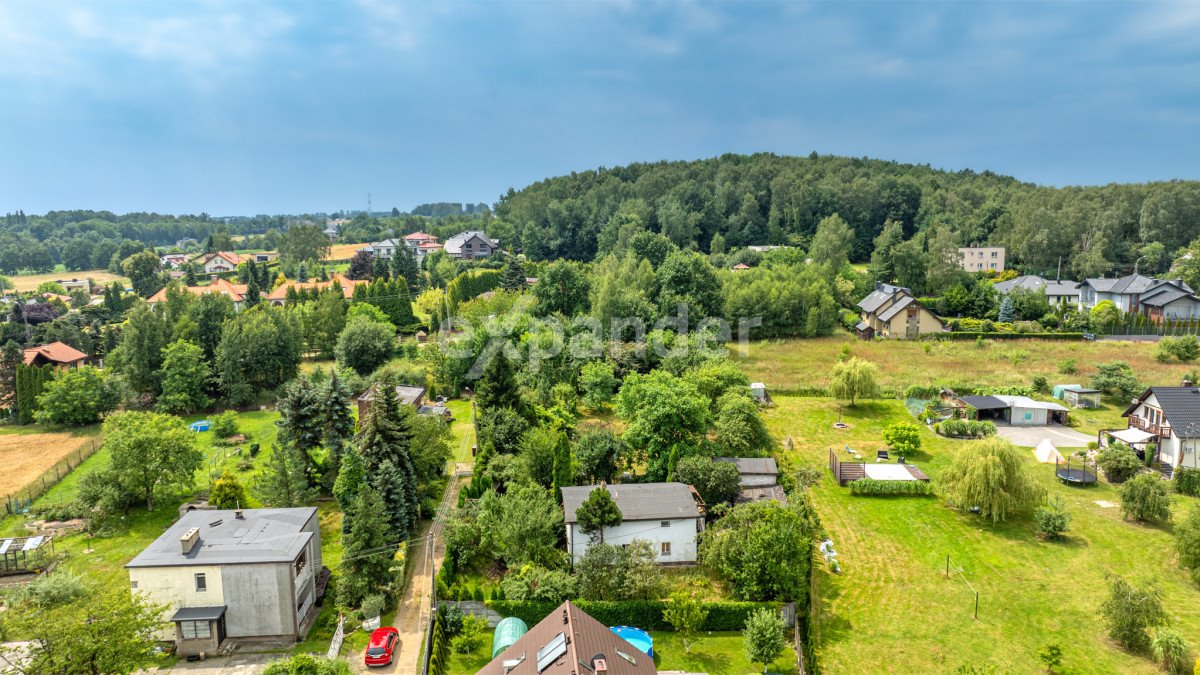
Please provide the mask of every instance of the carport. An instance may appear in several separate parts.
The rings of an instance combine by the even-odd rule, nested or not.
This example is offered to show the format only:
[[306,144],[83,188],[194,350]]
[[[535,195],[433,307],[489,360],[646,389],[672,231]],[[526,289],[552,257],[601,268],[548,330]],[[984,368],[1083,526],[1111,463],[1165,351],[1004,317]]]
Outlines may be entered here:
[[978,420],[992,420],[1009,421],[1009,404],[994,396],[982,395],[960,396],[962,402],[976,411]]

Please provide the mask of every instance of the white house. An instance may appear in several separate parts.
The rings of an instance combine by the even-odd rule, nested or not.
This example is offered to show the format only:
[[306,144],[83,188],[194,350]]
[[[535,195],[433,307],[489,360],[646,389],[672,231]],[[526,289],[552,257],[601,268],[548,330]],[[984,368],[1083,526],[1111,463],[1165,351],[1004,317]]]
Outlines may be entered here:
[[404,245],[402,241],[393,238],[389,238],[378,242],[373,242],[366,247],[360,250],[368,252],[377,257],[385,259],[391,259],[395,254],[398,247]]
[[1025,275],[994,284],[994,288],[999,294],[1006,295],[1014,290],[1025,289],[1037,292],[1042,291],[1046,294],[1048,302],[1052,305],[1078,304],[1080,295],[1079,283],[1072,281],[1048,280],[1036,275]]
[[961,258],[960,262],[963,269],[970,272],[990,271],[1001,272],[1005,269],[1006,248],[1002,247],[974,246],[970,247],[960,247],[958,250]]
[[1180,279],[1171,280],[1157,279],[1136,274],[1115,279],[1099,278],[1087,279],[1079,285],[1079,309],[1088,309],[1105,300],[1112,301],[1123,313],[1143,313],[1152,319],[1187,319],[1200,318],[1200,299],[1194,294],[1194,290]]
[[175,641],[179,654],[215,653],[225,639],[301,640],[316,617],[317,579],[322,567],[320,534],[316,508],[303,508],[189,511],[126,565],[132,592],[144,594],[150,601],[167,606],[163,617],[174,625],[155,636],[160,640]]
[[196,256],[192,261],[193,263],[199,265],[205,274],[214,274],[227,272],[236,270],[238,265],[241,261],[241,256],[237,253],[225,251],[205,253]]
[[483,231],[466,231],[450,237],[444,244],[444,250],[449,256],[459,259],[471,259],[488,257],[499,248],[499,240],[491,239]]
[[562,489],[566,528],[567,549],[573,564],[581,558],[592,544],[600,541],[599,533],[587,534],[581,530],[576,517],[577,511],[593,490],[607,489],[624,517],[619,526],[603,528],[603,543],[626,546],[637,539],[649,541],[658,554],[657,562],[661,564],[676,563],[695,563],[697,559],[697,537],[704,529],[704,504],[694,489],[683,483],[673,482],[566,487]]
[[1197,448],[1200,441],[1200,389],[1186,380],[1181,387],[1151,387],[1141,394],[1126,410],[1122,415],[1128,419],[1128,429],[1105,433],[1140,449],[1145,449],[1152,445],[1157,445],[1157,459],[1168,473],[1179,467],[1200,468]]

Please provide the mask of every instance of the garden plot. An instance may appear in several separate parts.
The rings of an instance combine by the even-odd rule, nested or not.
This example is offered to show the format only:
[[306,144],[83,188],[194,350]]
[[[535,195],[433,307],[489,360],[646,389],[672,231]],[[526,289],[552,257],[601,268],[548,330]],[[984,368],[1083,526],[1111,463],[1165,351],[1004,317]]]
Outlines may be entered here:
[[85,437],[76,437],[68,433],[0,434],[0,466],[5,467],[0,473],[0,495],[13,494],[37,481],[42,474],[61,460],[74,453],[92,440]]

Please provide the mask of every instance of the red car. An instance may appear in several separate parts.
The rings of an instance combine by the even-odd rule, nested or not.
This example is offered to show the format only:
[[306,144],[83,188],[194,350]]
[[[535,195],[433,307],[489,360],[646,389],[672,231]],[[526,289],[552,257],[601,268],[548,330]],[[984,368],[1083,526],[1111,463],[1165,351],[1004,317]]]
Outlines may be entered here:
[[370,638],[364,657],[364,665],[369,666],[383,666],[391,663],[395,649],[399,644],[398,631],[395,627],[385,626],[374,630]]

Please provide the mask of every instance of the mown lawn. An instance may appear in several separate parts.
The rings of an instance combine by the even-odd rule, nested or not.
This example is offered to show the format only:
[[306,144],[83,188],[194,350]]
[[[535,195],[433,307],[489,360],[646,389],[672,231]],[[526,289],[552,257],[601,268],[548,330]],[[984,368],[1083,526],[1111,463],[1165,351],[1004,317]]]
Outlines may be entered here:
[[[823,480],[812,489],[812,498],[842,563],[842,573],[836,576],[819,564],[815,575],[814,644],[820,667],[826,672],[949,672],[963,665],[994,664],[1002,672],[1035,672],[1043,668],[1036,653],[1047,643],[1058,643],[1064,652],[1064,666],[1071,672],[1153,672],[1158,669],[1148,657],[1126,653],[1107,639],[1097,611],[1106,593],[1105,574],[1116,573],[1135,579],[1155,578],[1164,592],[1164,604],[1177,629],[1195,644],[1200,631],[1200,591],[1176,565],[1169,526],[1151,527],[1122,521],[1118,508],[1100,508],[1095,500],[1119,501],[1115,487],[1104,483],[1089,489],[1069,488],[1056,481],[1052,466],[1036,464],[1029,453],[1030,467],[1049,493],[1063,496],[1073,516],[1069,540],[1059,544],[1038,539],[1031,519],[1021,517],[997,526],[946,507],[940,498],[857,497],[837,486],[826,469]],[[881,432],[891,422],[910,419],[900,401],[869,402],[850,408],[830,399],[775,396],[775,406],[764,413],[769,428],[778,439],[792,437],[793,450],[777,452],[786,471],[801,465],[827,468],[829,447],[846,457],[846,443],[868,456],[883,447]],[[909,457],[936,481],[956,450],[968,441],[949,441],[922,429],[923,452]],[[1179,517],[1194,499],[1176,496],[1174,513]],[[975,598],[971,588],[980,592],[979,620],[972,619]],[[840,419],[852,425],[850,430],[834,430],[833,423]],[[954,571],[948,580],[944,575],[947,555]]]
[[[849,347],[851,354],[877,364],[880,370],[879,384],[886,388],[901,390],[912,384],[936,384],[986,386],[1028,385],[1036,374],[1045,376],[1051,385],[1059,383],[1087,384],[1099,364],[1116,360],[1128,362],[1142,383],[1150,385],[1176,385],[1193,364],[1160,363],[1153,358],[1156,343],[1115,341],[1075,342],[1035,340],[985,341],[982,350],[973,342],[925,341],[860,341],[845,332],[832,337],[806,340],[770,340],[751,343],[744,358],[731,344],[732,353],[753,381],[762,381],[770,388],[782,391],[828,386],[830,372],[844,346]],[[1058,368],[1068,360],[1074,360],[1076,373],[1062,375]]]

